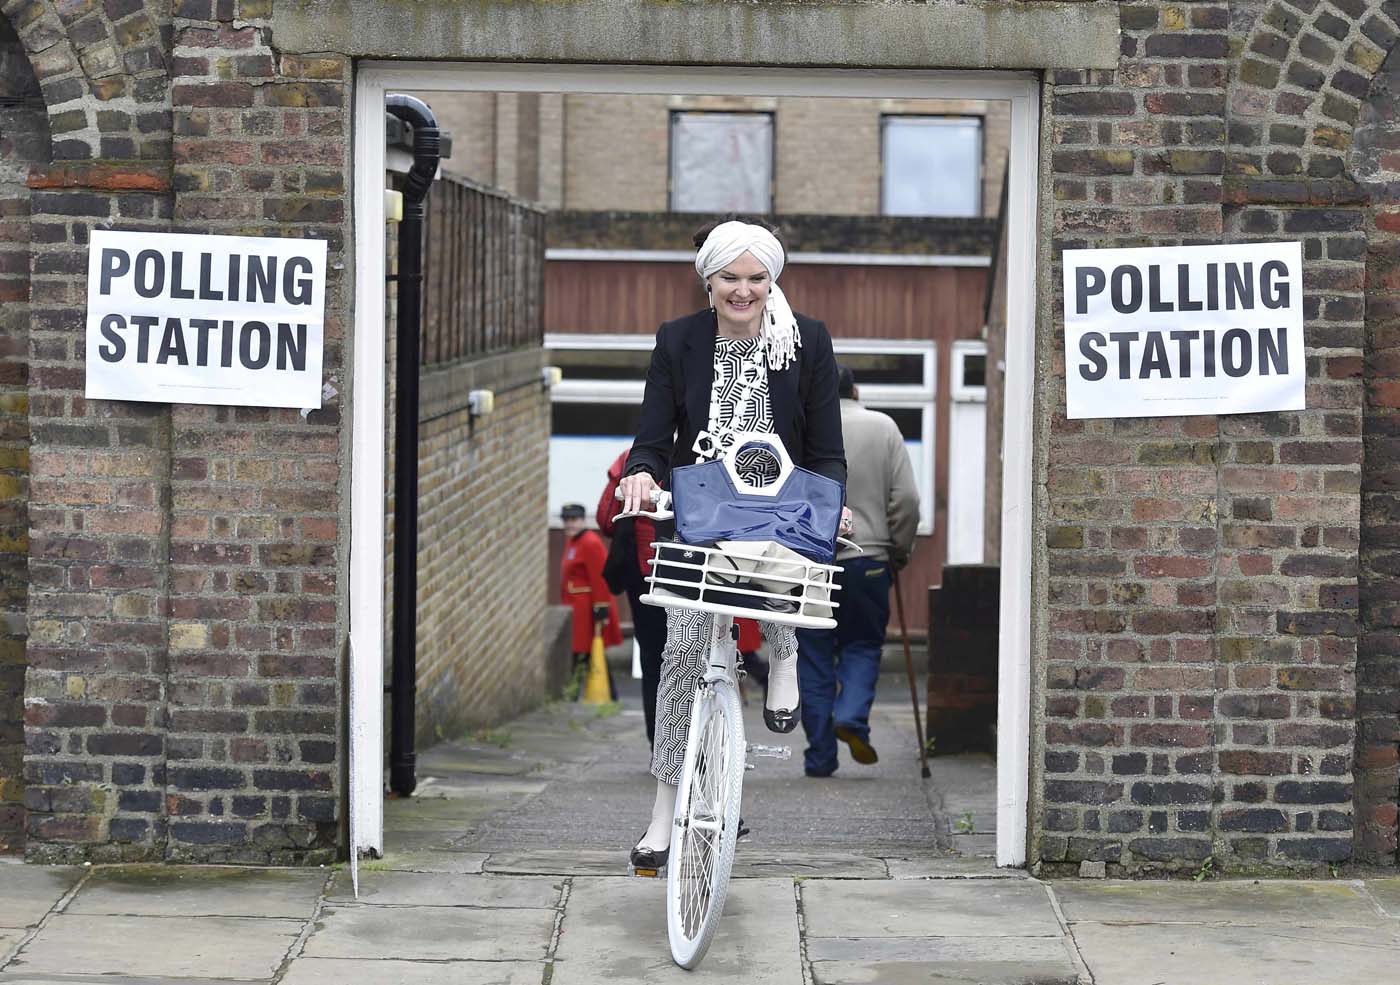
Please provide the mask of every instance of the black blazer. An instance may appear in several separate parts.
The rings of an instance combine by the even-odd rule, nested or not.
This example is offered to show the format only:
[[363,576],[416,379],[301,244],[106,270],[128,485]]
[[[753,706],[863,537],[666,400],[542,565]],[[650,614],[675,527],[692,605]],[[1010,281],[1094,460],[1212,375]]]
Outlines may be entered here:
[[[624,472],[647,471],[664,485],[671,469],[696,462],[693,446],[698,433],[708,425],[713,374],[717,317],[710,308],[660,325],[648,371],[638,432]],[[795,358],[783,371],[768,370],[771,412],[775,429],[796,465],[845,483],[847,474],[837,388],[837,371],[830,337],[824,323],[798,314],[796,318],[801,339]]]

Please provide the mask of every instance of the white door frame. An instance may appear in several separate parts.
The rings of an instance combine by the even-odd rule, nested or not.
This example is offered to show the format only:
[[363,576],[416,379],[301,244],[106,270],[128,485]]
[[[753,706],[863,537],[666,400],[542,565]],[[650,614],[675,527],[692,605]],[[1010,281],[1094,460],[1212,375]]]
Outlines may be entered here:
[[352,852],[383,853],[382,759],[384,518],[385,332],[384,96],[387,90],[549,92],[899,98],[1002,99],[1011,105],[1007,255],[1008,300],[1003,448],[1018,452],[1005,456],[1002,514],[1002,563],[998,713],[997,864],[1022,866],[1026,859],[1030,709],[1032,469],[1035,331],[1038,151],[1040,100],[1038,77],[1031,72],[783,69],[364,61],[356,65],[353,176],[354,309],[350,593],[350,820]]

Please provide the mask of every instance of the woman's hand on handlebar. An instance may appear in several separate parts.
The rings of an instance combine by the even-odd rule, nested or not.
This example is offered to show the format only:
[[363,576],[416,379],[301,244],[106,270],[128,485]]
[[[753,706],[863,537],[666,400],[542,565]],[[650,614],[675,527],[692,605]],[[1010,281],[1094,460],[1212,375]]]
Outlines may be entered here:
[[625,476],[618,482],[617,495],[623,502],[622,513],[633,513],[654,508],[654,496],[661,490],[651,474],[644,471]]
[[843,506],[840,519],[838,531],[839,536],[849,538],[853,531],[853,516],[852,512],[848,506]]

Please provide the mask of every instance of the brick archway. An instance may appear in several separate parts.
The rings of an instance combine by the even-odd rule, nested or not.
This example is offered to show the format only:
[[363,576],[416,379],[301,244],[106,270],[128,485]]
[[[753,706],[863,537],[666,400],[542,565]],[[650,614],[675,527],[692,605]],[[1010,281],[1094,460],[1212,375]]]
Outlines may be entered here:
[[[141,730],[165,717],[165,615],[145,576],[129,573],[157,555],[164,517],[137,521],[134,513],[99,517],[105,502],[135,506],[143,494],[163,499],[159,483],[169,472],[169,410],[88,405],[82,396],[83,299],[80,293],[88,228],[122,222],[166,228],[172,212],[170,78],[164,30],[140,0],[64,3],[45,0],[5,0],[0,9],[14,29],[14,53],[32,68],[32,112],[46,129],[44,153],[21,162],[13,146],[0,151],[11,181],[25,201],[23,318],[18,307],[5,307],[6,357],[24,362],[24,379],[15,404],[22,407],[30,484],[24,532],[28,580],[23,640],[4,640],[22,647],[23,769],[17,777],[6,760],[4,801],[23,784],[23,809],[9,819],[23,824],[26,853],[35,860],[73,857],[63,842],[115,842],[100,859],[159,857],[164,839],[159,820],[140,816],[141,810],[164,799],[164,743]],[[149,483],[148,491],[107,492],[82,482],[106,475]],[[100,532],[156,535],[144,543],[100,537]],[[133,798],[114,789],[120,781],[147,787]],[[126,733],[103,737],[90,734],[95,724]],[[108,766],[95,760],[113,752],[124,758]],[[106,615],[112,624],[98,627],[92,617]]]
[[160,27],[140,0],[54,4],[51,0],[3,0],[0,10],[9,18],[25,48],[49,112],[55,162],[87,160],[169,162],[169,72]]
[[[1392,444],[1400,431],[1400,402],[1393,395],[1400,370],[1393,337],[1397,251],[1386,208],[1374,216],[1369,206],[1394,197],[1374,141],[1394,140],[1395,97],[1390,92],[1400,36],[1400,7],[1363,0],[1274,0],[1255,23],[1242,51],[1231,105],[1226,200],[1238,207],[1234,229],[1256,233],[1277,231],[1309,234],[1306,249],[1315,276],[1309,310],[1310,347],[1362,349],[1363,363],[1336,362],[1339,374],[1360,374],[1365,387],[1358,598],[1335,600],[1338,607],[1358,607],[1355,709],[1344,709],[1356,722],[1354,777],[1354,857],[1361,862],[1395,864],[1397,845],[1397,753],[1400,749],[1400,614],[1394,582],[1396,550],[1400,545],[1393,519],[1400,514]],[[1313,205],[1312,219],[1286,211],[1301,205]]]
[[1358,655],[1356,802],[1358,859],[1373,863],[1394,864],[1397,860],[1397,802],[1400,798],[1400,585],[1400,428],[1400,209],[1395,204],[1400,183],[1400,47],[1395,46],[1372,82],[1359,120],[1348,170],[1369,194],[1373,205],[1367,226],[1366,287],[1367,356],[1364,371],[1366,394],[1365,439],[1367,452],[1363,469],[1360,598],[1362,629]]
[[1275,0],[1256,22],[1243,49],[1231,108],[1230,159],[1232,173],[1283,179],[1343,179],[1351,137],[1372,81],[1400,34],[1399,11],[1394,4],[1362,0]]
[[29,473],[28,373],[30,237],[30,194],[26,181],[32,167],[45,168],[50,162],[48,119],[39,84],[22,45],[8,20],[0,15],[0,583],[5,587],[0,593],[0,853],[18,851],[23,843],[24,816],[22,771],[27,587],[28,583]]

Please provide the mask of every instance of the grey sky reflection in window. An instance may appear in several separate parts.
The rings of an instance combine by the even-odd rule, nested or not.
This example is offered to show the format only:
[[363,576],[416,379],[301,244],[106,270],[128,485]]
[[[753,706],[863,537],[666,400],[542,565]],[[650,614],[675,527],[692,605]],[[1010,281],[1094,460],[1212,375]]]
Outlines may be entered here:
[[981,119],[970,117],[886,116],[882,118],[882,212],[887,215],[973,217],[981,215],[982,145]]
[[748,212],[765,213],[771,210],[773,147],[773,117],[766,113],[675,112],[671,118],[671,210],[681,212]]

